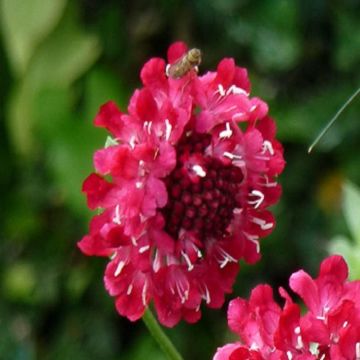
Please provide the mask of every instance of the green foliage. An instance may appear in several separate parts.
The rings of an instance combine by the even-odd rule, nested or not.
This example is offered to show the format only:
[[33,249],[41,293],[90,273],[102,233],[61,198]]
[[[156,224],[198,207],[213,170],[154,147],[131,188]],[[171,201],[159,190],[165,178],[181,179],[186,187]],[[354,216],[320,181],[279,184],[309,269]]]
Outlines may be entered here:
[[2,0],[0,10],[1,22],[3,30],[5,43],[9,60],[15,74],[20,77],[24,75],[28,67],[31,58],[40,44],[56,26],[62,15],[67,0],[58,0],[51,2],[44,0]]
[[[68,8],[56,29],[46,28],[50,32],[42,34],[44,38],[40,47],[32,47],[28,49],[30,60],[26,62],[26,71],[19,77],[9,101],[8,116],[8,125],[15,149],[25,156],[33,155],[35,151],[40,151],[36,147],[34,128],[42,125],[37,123],[34,104],[37,97],[43,90],[60,89],[68,92],[71,84],[81,76],[93,63],[99,55],[100,48],[96,37],[84,33],[76,22],[75,12]],[[16,68],[16,59],[11,63]],[[33,16],[32,21],[37,22],[37,18]],[[26,38],[22,41],[26,42]]]
[[337,253],[343,255],[348,263],[350,272],[350,277],[353,279],[360,279],[360,221],[360,189],[349,182],[344,184],[343,193],[343,211],[344,217],[349,229],[351,240],[347,237],[343,235],[335,236],[329,244],[329,249],[330,253]]
[[336,31],[337,35],[336,50],[334,55],[334,59],[337,67],[343,70],[351,70],[355,66],[359,64],[360,60],[360,24],[358,20],[358,14],[352,12],[347,9],[340,9],[336,13],[337,20],[336,23]]
[[269,2],[259,2],[253,6],[248,12],[239,16],[230,29],[232,37],[240,44],[245,44],[250,47],[253,60],[258,67],[262,70],[271,71],[283,71],[293,68],[298,62],[301,52],[301,43],[296,8],[290,2],[281,0],[277,0]]
[[[214,69],[221,58],[233,56],[239,65],[247,67],[253,87],[252,94],[263,98],[270,104],[270,113],[277,121],[279,138],[284,145],[287,167],[279,181],[284,185],[281,203],[274,209],[278,228],[272,236],[262,241],[262,260],[254,266],[243,266],[232,296],[248,296],[251,286],[268,281],[275,286],[286,286],[289,274],[301,267],[314,273],[328,249],[343,254],[349,262],[353,278],[360,278],[360,210],[359,187],[360,101],[355,99],[309,156],[306,147],[360,84],[359,60],[360,52],[360,4],[353,0],[328,2],[317,0],[294,1],[204,0],[185,2],[179,0],[146,2],[136,0],[128,2],[94,0],[90,1],[0,0],[1,43],[0,48],[0,160],[2,166],[0,185],[0,359],[159,359],[163,357],[141,323],[132,323],[118,316],[102,284],[104,259],[87,259],[76,249],[76,242],[86,233],[90,214],[80,187],[83,181],[93,169],[92,156],[95,149],[105,145],[107,132],[94,127],[92,122],[100,105],[112,99],[125,111],[130,95],[139,83],[139,70],[144,62],[154,56],[165,57],[167,46],[174,40],[182,39],[203,50],[204,57],[200,72]],[[186,359],[209,359],[227,335],[224,310],[204,310],[203,319],[195,325],[181,324],[168,332]],[[343,186],[343,198],[341,192],[344,177],[352,181]],[[333,234],[346,234],[332,240]]]

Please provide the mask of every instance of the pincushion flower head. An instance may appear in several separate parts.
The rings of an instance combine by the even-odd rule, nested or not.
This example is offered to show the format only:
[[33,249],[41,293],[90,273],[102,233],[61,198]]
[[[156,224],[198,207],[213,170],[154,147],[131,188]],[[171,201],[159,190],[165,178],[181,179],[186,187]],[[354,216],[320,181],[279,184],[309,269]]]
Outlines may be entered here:
[[218,360],[322,360],[360,360],[360,281],[347,281],[348,269],[343,257],[334,254],[321,263],[319,276],[315,279],[302,270],[295,273],[290,277],[290,288],[301,297],[306,306],[306,310],[302,315],[299,305],[295,304],[285,290],[280,287],[280,293],[285,300],[285,304],[282,309],[274,300],[272,290],[268,285],[260,285],[253,289],[249,301],[240,298],[230,301],[228,312],[228,322],[231,329],[240,336],[241,342],[231,343],[219,348],[213,359]]
[[[284,167],[281,145],[275,140],[275,124],[268,114],[267,104],[258,98],[249,96],[250,86],[246,70],[236,66],[233,59],[225,58],[219,64],[216,70],[199,77],[193,66],[178,77],[167,76],[165,60],[153,57],[141,69],[142,88],[135,90],[129,102],[127,114],[121,112],[112,101],[103,105],[95,119],[95,124],[106,128],[112,135],[111,145],[97,151],[94,156],[95,172],[86,179],[83,185],[90,209],[102,209],[91,221],[89,233],[77,244],[85,254],[110,257],[104,276],[106,290],[116,298],[117,311],[131,320],[138,320],[152,301],[160,322],[167,326],[173,326],[182,318],[191,323],[200,319],[200,307],[202,300],[210,307],[217,308],[223,304],[224,294],[230,292],[239,268],[239,259],[252,263],[260,258],[260,238],[270,233],[274,227],[274,218],[267,208],[278,200],[281,190],[275,179]],[[168,49],[168,64],[177,63],[187,51],[186,44],[177,42]]]

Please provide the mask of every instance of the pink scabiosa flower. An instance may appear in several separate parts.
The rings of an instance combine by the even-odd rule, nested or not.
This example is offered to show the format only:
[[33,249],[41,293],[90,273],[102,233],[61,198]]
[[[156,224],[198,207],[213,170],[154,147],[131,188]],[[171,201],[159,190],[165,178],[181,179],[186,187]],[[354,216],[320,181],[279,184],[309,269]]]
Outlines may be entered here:
[[[246,70],[236,66],[233,59],[223,59],[216,70],[199,77],[193,67],[177,79],[166,76],[166,64],[163,59],[153,58],[146,63],[141,71],[142,88],[135,91],[130,100],[127,114],[121,112],[112,101],[103,105],[95,119],[95,124],[106,128],[112,135],[110,145],[96,152],[94,158],[95,172],[86,179],[83,185],[90,209],[101,208],[101,213],[92,219],[89,233],[77,244],[85,254],[111,257],[105,272],[105,285],[110,295],[115,297],[117,312],[133,321],[140,318],[152,300],[160,322],[167,326],[174,326],[181,318],[192,324],[200,318],[200,306],[203,299],[209,307],[218,308],[224,303],[224,293],[230,293],[239,267],[240,258],[252,264],[261,258],[259,240],[273,230],[275,222],[267,207],[277,202],[282,191],[275,178],[283,170],[284,164],[282,147],[275,139],[275,124],[267,114],[267,104],[258,98],[250,97],[250,85]],[[169,47],[168,60],[171,65],[187,52],[185,44],[178,42]]]
[[344,260],[341,256],[335,255],[329,257],[322,262],[319,275],[315,280],[301,269],[290,277],[290,288],[301,297],[307,308],[302,316],[299,305],[295,304],[285,290],[280,287],[280,294],[286,300],[283,308],[274,302],[272,290],[268,285],[259,285],[252,291],[249,301],[239,298],[232,300],[229,305],[228,312],[228,321],[230,329],[240,336],[241,341],[225,345],[217,350],[213,360],[246,360],[250,359],[273,360],[356,360],[360,358],[360,281],[347,281],[348,269]]

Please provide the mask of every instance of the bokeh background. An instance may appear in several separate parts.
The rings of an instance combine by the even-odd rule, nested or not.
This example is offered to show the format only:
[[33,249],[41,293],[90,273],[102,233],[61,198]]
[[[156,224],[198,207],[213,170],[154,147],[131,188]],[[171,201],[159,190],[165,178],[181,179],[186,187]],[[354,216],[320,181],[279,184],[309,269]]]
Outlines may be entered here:
[[[360,84],[360,2],[356,0],[270,0],[186,0],[134,0],[130,1],[100,0],[0,0],[0,167],[0,359],[20,360],[41,359],[165,359],[141,322],[133,323],[116,315],[113,300],[105,292],[102,281],[105,259],[85,258],[76,247],[76,242],[86,233],[90,214],[81,191],[82,180],[92,171],[92,152],[105,144],[106,132],[93,127],[92,121],[100,105],[111,98],[125,110],[130,95],[139,84],[139,69],[152,56],[164,57],[169,43],[180,39],[203,50],[203,61],[200,72],[215,68],[223,57],[233,56],[239,65],[247,67],[252,81],[252,94],[263,98],[270,104],[271,114],[277,120],[278,136],[284,145],[287,166],[280,180],[284,190],[280,204],[274,208],[278,225],[273,234],[262,241],[263,260],[254,266],[243,266],[232,296],[247,296],[254,285],[263,282],[286,287],[289,274],[302,267],[315,276],[320,260],[333,250],[347,254],[356,277],[360,261],[360,197],[356,184],[360,186],[360,96],[354,100],[311,154],[307,155],[307,148],[316,135]],[[233,337],[226,330],[226,307],[219,310],[204,310],[202,320],[195,325],[181,324],[167,332],[186,359],[210,359],[216,348]]]

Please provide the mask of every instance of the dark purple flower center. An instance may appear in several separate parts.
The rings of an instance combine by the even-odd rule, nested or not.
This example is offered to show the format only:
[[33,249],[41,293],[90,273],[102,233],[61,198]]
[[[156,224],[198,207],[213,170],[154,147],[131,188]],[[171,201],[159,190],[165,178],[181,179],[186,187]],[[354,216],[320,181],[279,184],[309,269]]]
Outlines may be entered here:
[[177,166],[165,180],[169,197],[167,205],[162,210],[166,222],[165,230],[176,239],[179,235],[179,230],[183,229],[196,232],[199,238],[204,240],[208,237],[221,237],[227,234],[226,230],[233,217],[234,208],[241,208],[240,195],[240,187],[244,177],[240,168],[230,165],[225,165],[218,159],[205,155],[205,150],[211,143],[211,135],[193,133],[182,138],[177,146]]

